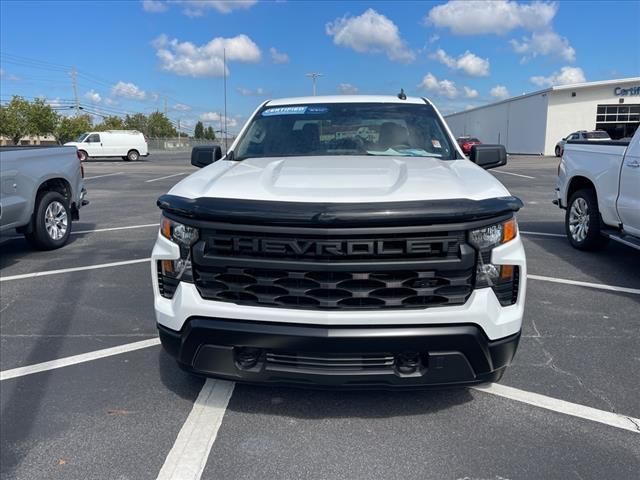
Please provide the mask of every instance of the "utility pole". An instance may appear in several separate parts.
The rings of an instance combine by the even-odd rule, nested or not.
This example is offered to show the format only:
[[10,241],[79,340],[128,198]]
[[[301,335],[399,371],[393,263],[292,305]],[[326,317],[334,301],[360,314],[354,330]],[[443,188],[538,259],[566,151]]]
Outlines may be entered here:
[[178,144],[180,144],[181,133],[180,129],[181,131],[180,119],[178,119],[178,137]]
[[164,100],[164,115],[166,116],[168,115],[167,102],[167,98],[165,95]]
[[308,73],[304,75],[312,79],[313,87],[313,96],[316,96],[316,82],[319,77],[324,76],[322,73],[312,72],[313,73]]
[[226,56],[226,49],[223,49],[223,63],[224,85],[224,136],[225,154],[226,156],[228,151],[227,142],[227,87]]
[[72,83],[74,98],[75,108],[75,112],[76,118],[79,114],[79,101],[77,91],[77,72],[75,68],[76,67],[73,67],[70,73],[71,79],[72,79]]

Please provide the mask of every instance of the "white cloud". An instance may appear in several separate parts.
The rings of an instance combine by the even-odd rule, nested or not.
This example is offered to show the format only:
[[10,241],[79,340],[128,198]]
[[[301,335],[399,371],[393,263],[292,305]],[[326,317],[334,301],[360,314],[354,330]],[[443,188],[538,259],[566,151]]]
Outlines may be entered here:
[[272,61],[275,64],[284,64],[289,62],[289,57],[286,53],[280,52],[276,49],[272,47],[269,49]]
[[484,59],[476,55],[468,50],[456,59],[450,56],[442,49],[438,49],[435,53],[430,55],[431,58],[445,65],[454,70],[459,70],[470,76],[489,76],[490,64],[489,59]]
[[505,86],[501,85],[497,85],[490,90],[490,94],[493,98],[500,99],[504,99],[509,98],[510,94]]
[[168,5],[166,1],[156,0],[143,0],[142,3],[144,11],[150,13],[159,13],[164,12],[168,9]]
[[[205,112],[199,116],[201,121],[208,122],[212,122],[214,129],[220,126],[221,121],[224,125],[225,117],[217,112]],[[236,118],[231,117],[227,117],[226,121],[228,129],[233,128],[238,126],[238,122]]]
[[173,0],[172,3],[184,5],[183,13],[188,16],[195,17],[203,16],[208,10],[214,10],[220,13],[227,14],[231,13],[233,10],[248,9],[252,7],[258,0]]
[[100,94],[92,89],[91,89],[84,94],[84,98],[92,102],[93,103],[99,103],[103,100]]
[[180,42],[176,39],[169,40],[166,35],[162,35],[154,40],[152,44],[157,50],[156,55],[160,60],[162,69],[179,75],[196,77],[213,76],[223,76],[229,73],[228,68],[225,73],[223,58],[223,50],[226,50],[226,56],[227,62],[234,62],[253,63],[259,61],[261,57],[261,52],[257,45],[246,34],[240,34],[235,37],[227,38],[218,37],[201,46],[197,46],[190,42]]
[[429,43],[431,44],[434,43],[441,39],[440,35],[436,34],[433,34],[429,37],[428,42]]
[[57,97],[53,99],[44,99],[46,104],[54,108],[63,106],[59,97]]
[[361,15],[354,17],[341,17],[325,25],[326,34],[333,37],[334,44],[355,50],[360,53],[385,53],[390,60],[405,63],[415,60],[415,53],[408,48],[405,42],[401,37],[399,30],[395,23],[383,15],[370,8]]
[[104,101],[106,105],[117,105],[117,103],[116,101],[112,99],[107,97]]
[[146,97],[146,92],[134,84],[120,81],[111,88],[111,96],[117,98],[119,97],[124,98],[138,100],[144,100]]
[[345,95],[353,95],[358,93],[359,91],[358,87],[355,86],[349,83],[340,83],[337,88],[338,93]]
[[438,80],[433,74],[429,73],[424,76],[422,81],[417,87],[433,93],[438,96],[443,96],[453,100],[455,98],[460,94],[454,82],[447,80]]
[[465,98],[477,98],[479,95],[478,91],[475,89],[465,86],[464,87],[464,94]]
[[541,87],[545,86],[564,85],[569,85],[587,82],[582,68],[566,66],[561,68],[559,72],[555,72],[551,75],[547,77],[541,76],[536,76],[530,77],[530,82]]
[[448,28],[453,34],[462,35],[495,34],[501,35],[517,28],[521,28],[531,31],[543,30],[549,27],[557,11],[558,7],[555,2],[548,2],[518,3],[514,1],[494,0],[451,0],[445,4],[436,6],[430,10],[426,19],[428,23],[440,28]]
[[266,94],[265,90],[261,87],[259,87],[255,89],[249,89],[241,87],[239,87],[236,89],[241,95],[246,96],[263,96]]
[[15,75],[9,74],[3,69],[0,69],[0,79],[11,81],[18,81],[21,79]]
[[544,32],[535,32],[529,37],[524,37],[521,42],[516,40],[511,40],[510,43],[514,51],[519,54],[524,55],[523,62],[532,57],[536,57],[540,55],[549,55],[556,56],[570,62],[575,61],[576,52],[567,39],[552,31],[546,31]]
[[173,110],[180,111],[184,112],[189,111],[192,109],[191,106],[183,104],[178,103],[173,106]]

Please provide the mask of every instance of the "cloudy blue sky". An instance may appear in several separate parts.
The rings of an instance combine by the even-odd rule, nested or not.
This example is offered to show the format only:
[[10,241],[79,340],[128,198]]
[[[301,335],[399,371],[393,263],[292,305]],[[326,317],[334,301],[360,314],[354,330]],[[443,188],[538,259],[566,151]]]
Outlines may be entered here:
[[403,87],[408,94],[430,97],[445,113],[456,111],[557,84],[640,76],[640,1],[518,2],[514,1],[384,2],[380,1],[356,2],[179,0],[159,1],[0,1],[0,98],[4,102],[13,94],[43,98],[62,109],[74,99],[70,71],[77,69],[78,97],[87,110],[102,114],[163,110],[166,103],[170,117],[189,130],[199,118],[216,125],[223,107],[223,49],[227,56],[228,112],[230,130],[236,129],[263,99],[311,94],[311,82],[304,73],[319,72],[325,75],[318,80],[318,94],[355,93],[395,94]]

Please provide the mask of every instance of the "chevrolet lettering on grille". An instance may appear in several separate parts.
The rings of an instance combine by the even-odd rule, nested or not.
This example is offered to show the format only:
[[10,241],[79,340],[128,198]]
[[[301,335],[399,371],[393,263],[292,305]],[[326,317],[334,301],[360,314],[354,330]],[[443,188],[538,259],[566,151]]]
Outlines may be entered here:
[[451,239],[445,238],[378,239],[336,240],[262,238],[215,235],[208,239],[208,251],[214,254],[228,255],[233,254],[245,255],[306,256],[334,257],[357,256],[413,256],[420,255],[429,256],[445,254],[448,250]]

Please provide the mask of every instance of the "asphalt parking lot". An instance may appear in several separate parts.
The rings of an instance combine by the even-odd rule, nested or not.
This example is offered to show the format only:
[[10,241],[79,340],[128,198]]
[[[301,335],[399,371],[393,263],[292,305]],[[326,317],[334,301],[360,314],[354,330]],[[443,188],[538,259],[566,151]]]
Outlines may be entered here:
[[511,157],[508,165],[494,173],[525,205],[518,217],[528,259],[529,279],[523,335],[515,361],[499,385],[509,388],[398,392],[338,392],[235,385],[192,377],[178,369],[157,344],[148,261],[158,228],[157,197],[191,171],[187,154],[156,154],[141,162],[89,161],[85,166],[89,205],[82,210],[68,246],[53,252],[32,252],[23,239],[10,234],[0,237],[0,338],[1,478],[6,479],[114,479],[197,478],[251,478],[556,479],[636,479],[640,470],[640,253],[614,243],[599,253],[585,253],[571,249],[563,234],[563,213],[551,203],[558,159],[545,157]]

